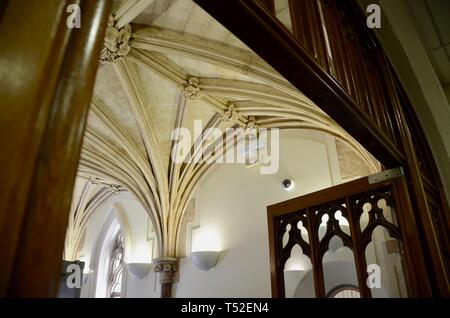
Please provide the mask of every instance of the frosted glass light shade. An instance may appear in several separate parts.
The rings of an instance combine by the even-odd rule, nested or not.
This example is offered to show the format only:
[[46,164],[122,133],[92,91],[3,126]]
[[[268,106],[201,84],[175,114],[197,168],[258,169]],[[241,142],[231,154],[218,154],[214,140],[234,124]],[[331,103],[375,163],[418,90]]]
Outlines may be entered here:
[[201,270],[206,271],[208,271],[216,265],[220,254],[220,252],[214,251],[194,251],[196,252],[192,252],[190,256],[194,265]]
[[151,265],[150,263],[128,263],[127,266],[128,271],[133,278],[141,279],[147,275],[150,269]]

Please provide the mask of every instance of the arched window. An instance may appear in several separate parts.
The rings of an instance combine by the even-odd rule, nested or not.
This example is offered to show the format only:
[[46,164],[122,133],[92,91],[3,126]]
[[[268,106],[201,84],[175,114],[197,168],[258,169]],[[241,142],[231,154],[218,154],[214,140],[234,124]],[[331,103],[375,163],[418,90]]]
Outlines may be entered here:
[[119,231],[115,239],[111,255],[108,274],[107,295],[105,295],[109,298],[121,298],[122,278],[124,252],[123,236],[121,232]]
[[327,297],[330,298],[361,298],[359,290],[358,290],[357,286],[349,285],[341,285],[337,287],[330,291]]

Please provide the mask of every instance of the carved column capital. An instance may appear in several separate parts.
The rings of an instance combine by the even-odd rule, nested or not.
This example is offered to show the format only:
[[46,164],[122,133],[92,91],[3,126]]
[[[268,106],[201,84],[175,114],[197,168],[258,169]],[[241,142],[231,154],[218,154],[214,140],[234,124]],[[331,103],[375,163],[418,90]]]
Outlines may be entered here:
[[88,182],[94,187],[101,186],[106,188],[108,192],[114,195],[116,195],[120,194],[121,190],[121,186],[117,184],[105,183],[107,182],[102,181],[98,178],[92,177],[90,177]]
[[160,274],[160,283],[163,284],[171,284],[176,282],[177,275],[176,274],[178,271],[178,259],[170,257],[161,257],[163,258],[159,258],[153,259],[154,267],[155,272]]
[[93,186],[97,186],[101,184],[99,183],[101,183],[99,179],[94,177],[89,177],[89,181],[88,182]]
[[113,184],[109,184],[108,186],[107,184],[107,191],[113,195],[117,195],[120,194],[120,186],[118,185]]
[[200,82],[198,78],[194,77],[190,77],[187,81],[187,82],[183,89],[183,93],[186,99],[194,100],[198,99],[201,95],[202,93],[200,87]]
[[227,108],[227,110],[222,114],[221,118],[223,121],[227,121],[235,123],[239,123],[239,114],[236,109],[235,105],[232,103],[228,103]]
[[132,32],[130,23],[119,29],[115,26],[115,22],[112,14],[109,18],[106,30],[104,42],[100,57],[100,62],[106,63],[113,62],[122,57],[128,54],[131,48],[131,34]]

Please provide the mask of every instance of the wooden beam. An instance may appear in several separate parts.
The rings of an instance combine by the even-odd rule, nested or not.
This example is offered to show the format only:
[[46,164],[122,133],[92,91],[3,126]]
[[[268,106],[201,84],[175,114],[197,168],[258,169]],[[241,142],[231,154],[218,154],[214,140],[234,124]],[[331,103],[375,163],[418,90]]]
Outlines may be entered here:
[[258,0],[270,13],[275,14],[276,12],[275,5],[275,1],[277,0]]
[[323,70],[293,36],[282,25],[279,21],[257,2],[253,1],[233,0],[226,1],[194,0],[198,4],[245,43],[310,99],[346,130],[386,167],[395,167],[405,162],[405,158],[393,143],[380,130],[368,115],[362,111],[351,97],[341,88],[340,84]]

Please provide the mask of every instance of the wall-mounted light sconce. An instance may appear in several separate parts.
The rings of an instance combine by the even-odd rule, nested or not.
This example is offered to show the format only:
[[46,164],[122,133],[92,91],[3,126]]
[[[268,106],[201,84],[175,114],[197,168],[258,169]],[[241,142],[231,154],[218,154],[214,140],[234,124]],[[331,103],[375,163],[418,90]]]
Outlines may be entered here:
[[218,259],[220,255],[220,252],[216,251],[196,251],[191,253],[190,257],[191,257],[192,261],[199,269],[204,271],[208,271],[214,267],[217,263]]
[[128,271],[133,278],[141,279],[145,277],[148,273],[150,269],[151,265],[150,263],[128,263],[127,266]]

